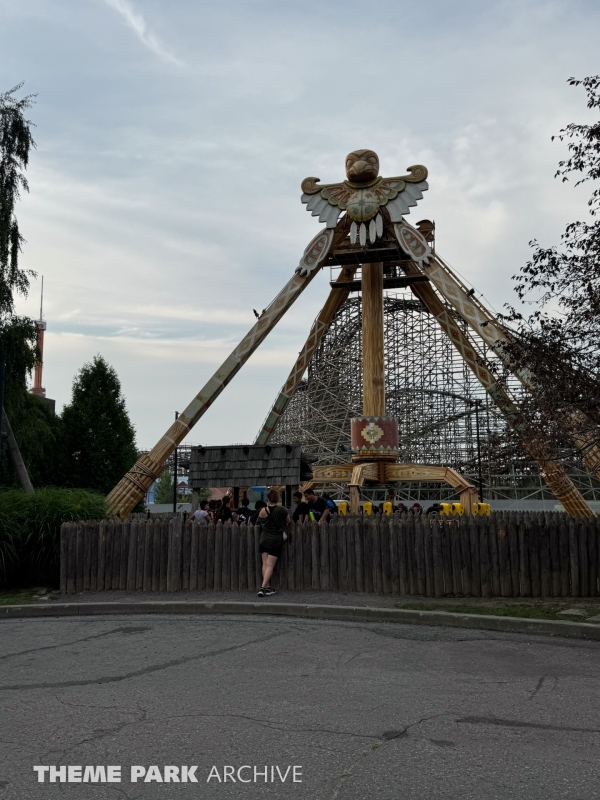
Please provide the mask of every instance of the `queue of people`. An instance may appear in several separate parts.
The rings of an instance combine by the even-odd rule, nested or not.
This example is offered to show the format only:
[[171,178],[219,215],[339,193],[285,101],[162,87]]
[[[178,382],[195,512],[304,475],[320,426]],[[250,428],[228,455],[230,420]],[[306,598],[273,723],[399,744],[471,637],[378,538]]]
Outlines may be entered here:
[[[234,521],[234,522],[256,524],[262,509],[266,508],[269,504],[261,500],[256,501],[254,509],[250,509],[250,502],[245,496],[239,508],[234,508],[232,499],[227,495],[222,499],[201,501],[199,508],[192,515],[192,519],[201,524]],[[328,494],[317,495],[313,489],[308,489],[304,492],[298,491],[293,494],[293,502],[294,506],[291,510],[291,521],[304,523],[309,520],[320,522],[329,521],[332,515],[337,513],[337,505]],[[426,510],[420,503],[416,502],[409,506],[402,503],[392,505],[392,514],[428,515],[440,512],[441,508],[440,503],[434,503]],[[383,501],[378,505],[373,505],[372,514],[386,514]]]
[[[271,586],[271,578],[277,562],[280,557],[287,538],[287,528],[293,522],[315,521],[320,524],[328,523],[332,515],[337,513],[337,505],[328,494],[317,495],[311,487],[302,492],[298,491],[293,494],[294,509],[290,512],[280,502],[280,496],[278,490],[272,489],[267,493],[267,502],[260,500],[255,503],[254,509],[250,509],[250,501],[244,496],[239,507],[235,510],[232,498],[227,495],[221,499],[203,500],[191,518],[200,524],[236,522],[254,525],[260,527],[259,547],[262,569],[262,582],[257,594],[261,597],[268,597],[276,592]],[[402,503],[392,506],[392,513],[417,515],[435,513],[440,510],[439,504],[435,503],[425,511],[419,503],[415,502],[409,507]],[[373,513],[385,514],[384,502],[372,508]]]

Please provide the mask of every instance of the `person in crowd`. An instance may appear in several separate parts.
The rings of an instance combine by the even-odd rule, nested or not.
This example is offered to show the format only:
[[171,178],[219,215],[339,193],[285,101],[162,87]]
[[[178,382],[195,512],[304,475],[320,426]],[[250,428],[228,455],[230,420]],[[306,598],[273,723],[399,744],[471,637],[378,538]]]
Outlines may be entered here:
[[235,511],[233,516],[234,520],[240,523],[240,524],[247,523],[252,513],[251,509],[249,508],[250,502],[247,497],[244,497],[241,502],[241,506]]
[[313,520],[317,520],[318,522],[327,521],[330,516],[330,511],[326,501],[321,497],[317,496],[313,489],[307,489],[304,493],[305,501],[308,507],[308,517]]
[[249,524],[256,525],[257,520],[260,510],[266,507],[267,504],[263,500],[258,500],[255,504],[255,510],[251,515],[249,519]]
[[308,515],[309,511],[307,503],[303,502],[303,497],[302,492],[298,491],[293,494],[293,501],[295,505],[292,515],[292,520],[295,522],[304,522]]
[[202,500],[199,505],[199,508],[193,513],[191,518],[192,520],[204,525],[207,525],[209,520],[208,501],[206,500]]
[[402,514],[407,512],[408,510],[405,504],[401,503],[395,508],[395,513]]
[[336,505],[335,501],[331,498],[329,494],[323,492],[322,498],[326,501],[329,511],[331,515],[339,513]]
[[410,511],[415,515],[420,515],[422,512],[422,506],[417,502],[416,502],[411,506]]
[[208,506],[209,517],[208,521],[217,523],[218,517],[218,511],[219,501],[213,499],[209,501]]
[[259,551],[262,561],[262,583],[258,593],[259,598],[274,594],[275,590],[270,585],[272,573],[279,557],[286,539],[285,528],[291,521],[287,509],[279,505],[279,493],[272,488],[267,495],[268,504],[259,510],[257,522],[261,530],[259,544]]
[[441,505],[438,503],[433,503],[426,511],[426,515],[428,516],[435,513],[439,514],[441,510]]
[[233,512],[230,506],[231,497],[225,495],[220,502],[220,505],[218,519],[224,524],[227,522],[232,520],[233,516]]

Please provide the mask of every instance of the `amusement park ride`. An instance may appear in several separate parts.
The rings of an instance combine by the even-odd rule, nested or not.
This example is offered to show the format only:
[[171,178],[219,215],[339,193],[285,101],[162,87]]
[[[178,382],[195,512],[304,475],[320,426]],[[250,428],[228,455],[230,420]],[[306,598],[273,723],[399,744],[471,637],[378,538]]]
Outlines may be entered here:
[[[386,178],[379,176],[379,158],[372,150],[357,150],[346,157],[346,181],[321,185],[318,178],[306,178],[302,183],[302,202],[325,226],[308,245],[293,276],[240,343],[151,451],[143,455],[107,497],[114,513],[124,519],[163,471],[165,462],[323,266],[338,266],[341,270],[293,368],[256,439],[256,444],[267,445],[299,385],[313,355],[351,291],[362,291],[362,415],[351,421],[352,462],[314,466],[311,483],[347,483],[352,511],[358,511],[360,487],[371,482],[393,486],[402,481],[446,482],[458,493],[467,514],[478,500],[476,486],[453,469],[441,466],[398,463],[398,421],[386,416],[383,323],[384,289],[409,287],[447,336],[538,467],[550,491],[571,516],[593,516],[593,512],[537,430],[531,428],[507,387],[499,382],[483,355],[475,337],[483,341],[529,392],[535,394],[537,385],[535,371],[512,367],[514,344],[511,334],[473,295],[433,249],[433,224],[425,219],[413,227],[404,218],[428,190],[426,167],[410,166],[405,176]],[[600,449],[594,423],[578,409],[561,408],[562,429],[580,452],[589,471],[600,479]]]

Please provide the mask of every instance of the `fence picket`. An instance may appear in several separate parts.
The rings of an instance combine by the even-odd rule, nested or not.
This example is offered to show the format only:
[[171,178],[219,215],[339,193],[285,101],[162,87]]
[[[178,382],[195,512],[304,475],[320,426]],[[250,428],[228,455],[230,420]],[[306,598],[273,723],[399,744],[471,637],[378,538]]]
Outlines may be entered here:
[[587,536],[588,552],[589,583],[588,590],[588,596],[594,597],[598,595],[598,590],[597,581],[598,577],[597,562],[597,536],[596,525],[591,524],[588,528]]
[[68,554],[68,545],[71,537],[70,532],[72,523],[68,522],[64,522],[61,526],[60,539],[60,581],[59,585],[61,593],[66,594],[67,592],[67,576]]
[[228,522],[222,526],[222,548],[221,571],[221,588],[224,590],[231,590],[231,580],[230,567],[232,548],[232,544],[231,540],[232,532],[231,524]]
[[161,522],[160,541],[160,563],[159,570],[160,574],[159,583],[159,592],[166,592],[168,585],[168,565],[169,543],[169,522],[165,520]]
[[490,569],[491,591],[492,596],[501,596],[500,571],[498,540],[496,518],[490,517],[490,523],[487,527],[488,535],[487,535],[490,558]]
[[202,591],[206,589],[207,559],[207,539],[208,525],[204,524],[202,525],[198,524],[198,549],[197,572],[197,586],[198,590]]
[[400,583],[400,571],[399,548],[399,526],[397,518],[392,518],[389,525],[390,535],[390,556],[391,578],[391,590],[392,594],[397,595],[401,594]]
[[142,583],[144,592],[148,592],[152,591],[152,577],[153,557],[154,525],[150,520],[145,523],[141,523],[140,527],[143,532],[144,542],[145,542],[144,551],[144,558],[143,579]]
[[451,564],[451,584],[447,592],[456,596],[464,594],[462,579],[461,533],[461,526],[462,516],[459,520],[453,523],[442,523],[442,529],[446,531],[446,536],[449,541]]
[[188,521],[182,524],[182,566],[181,587],[183,591],[189,590],[190,586],[191,552],[191,533],[192,523]]
[[68,532],[67,555],[66,580],[67,588],[66,590],[68,594],[74,594],[76,590],[76,527],[77,523],[74,522],[70,524]]
[[222,575],[223,553],[223,526],[221,521],[218,521],[215,526],[214,560],[214,584],[213,588],[216,590],[222,590]]
[[151,525],[152,535],[152,592],[159,592],[160,582],[161,547],[161,522],[158,520],[150,521],[146,524]]
[[579,570],[580,596],[585,597],[589,595],[589,569],[587,539],[587,526],[585,520],[579,519],[576,526],[579,552]]
[[390,540],[390,525],[385,517],[379,526],[381,561],[381,587],[382,593],[387,595],[392,593],[392,586]]

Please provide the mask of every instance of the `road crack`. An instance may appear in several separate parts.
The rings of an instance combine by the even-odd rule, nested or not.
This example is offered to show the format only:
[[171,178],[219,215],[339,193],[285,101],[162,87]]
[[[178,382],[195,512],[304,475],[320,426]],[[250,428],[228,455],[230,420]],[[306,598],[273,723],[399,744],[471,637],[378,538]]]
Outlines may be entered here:
[[285,630],[239,644],[192,656],[187,656],[129,672],[122,675],[97,677],[99,678],[65,681],[24,684],[0,685],[0,691],[25,691],[37,689],[55,689],[102,684],[116,683],[165,670],[188,663],[206,658],[211,658],[256,644],[263,643],[285,634],[288,630]]

